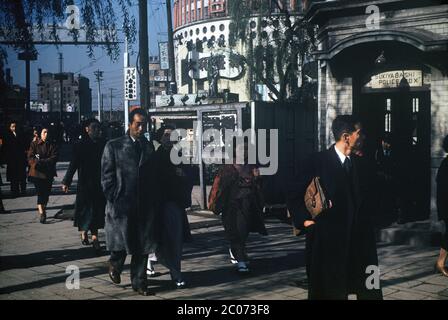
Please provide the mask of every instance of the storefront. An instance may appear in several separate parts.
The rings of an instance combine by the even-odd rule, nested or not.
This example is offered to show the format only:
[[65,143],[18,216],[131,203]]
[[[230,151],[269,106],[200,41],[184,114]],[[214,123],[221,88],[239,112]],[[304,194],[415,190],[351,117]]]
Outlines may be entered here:
[[381,137],[387,131],[393,138],[393,151],[409,196],[408,216],[414,221],[430,219],[435,222],[435,175],[443,157],[442,140],[448,133],[448,5],[440,1],[413,1],[381,0],[377,1],[334,1],[313,3],[307,13],[308,19],[318,27],[318,49],[316,55],[319,65],[318,114],[319,148],[324,149],[332,144],[331,125],[333,119],[340,114],[355,114],[360,118],[367,136],[365,147],[366,156],[373,157],[379,146]]

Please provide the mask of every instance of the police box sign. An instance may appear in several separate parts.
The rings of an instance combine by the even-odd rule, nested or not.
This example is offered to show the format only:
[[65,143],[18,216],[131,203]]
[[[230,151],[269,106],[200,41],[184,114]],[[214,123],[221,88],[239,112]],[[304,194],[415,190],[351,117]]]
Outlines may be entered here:
[[422,70],[401,70],[399,71],[391,71],[385,72],[378,74],[372,76],[370,82],[365,86],[369,88],[375,89],[396,88],[404,86],[415,87],[421,87],[423,84]]

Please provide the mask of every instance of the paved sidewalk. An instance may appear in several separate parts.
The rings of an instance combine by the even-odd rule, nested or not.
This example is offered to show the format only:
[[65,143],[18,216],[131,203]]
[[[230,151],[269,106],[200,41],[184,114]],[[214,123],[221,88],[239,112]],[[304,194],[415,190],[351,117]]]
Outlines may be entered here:
[[[60,190],[60,183],[68,163],[60,163],[58,167],[58,175],[48,207],[48,224],[43,225],[38,222],[33,186],[29,185],[28,196],[15,199],[4,199],[6,210],[13,210],[10,214],[0,215],[0,299],[146,299],[150,300],[169,299],[250,299],[259,300],[268,299],[281,300],[306,299],[304,256],[304,238],[292,236],[291,227],[274,217],[267,217],[268,236],[250,235],[248,251],[252,259],[250,275],[242,276],[236,273],[228,258],[228,248],[219,219],[209,212],[191,212],[189,215],[194,241],[185,246],[183,268],[188,288],[181,290],[174,289],[167,270],[158,264],[155,269],[161,274],[150,280],[150,286],[157,295],[149,297],[138,296],[131,290],[129,274],[129,256],[122,277],[122,284],[118,286],[111,283],[107,274],[107,253],[97,258],[92,248],[82,246],[76,228],[72,227],[73,221],[52,218],[61,208],[74,202],[75,194],[64,195]],[[434,247],[416,249],[408,246],[395,246],[379,243],[378,247],[384,296],[386,300],[448,299],[448,279],[433,273],[433,266],[439,250]],[[70,290],[66,289],[66,268],[69,264],[80,268],[80,289]],[[9,184],[2,187],[4,196],[9,197]],[[104,234],[100,232],[100,239],[104,248]],[[1,175],[5,178],[5,169],[0,169]],[[199,198],[195,192],[194,199]]]

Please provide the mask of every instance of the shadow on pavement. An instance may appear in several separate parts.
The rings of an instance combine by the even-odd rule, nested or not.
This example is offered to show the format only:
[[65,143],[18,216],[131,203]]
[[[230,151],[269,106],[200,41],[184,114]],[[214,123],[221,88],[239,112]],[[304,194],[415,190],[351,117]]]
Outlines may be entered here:
[[[83,247],[76,249],[55,250],[38,252],[24,255],[0,256],[0,271],[3,271],[13,269],[28,268],[49,265],[53,265],[71,261],[93,258],[98,257],[95,253],[93,248],[89,246],[90,247]],[[103,251],[102,256],[108,255],[106,251]]]

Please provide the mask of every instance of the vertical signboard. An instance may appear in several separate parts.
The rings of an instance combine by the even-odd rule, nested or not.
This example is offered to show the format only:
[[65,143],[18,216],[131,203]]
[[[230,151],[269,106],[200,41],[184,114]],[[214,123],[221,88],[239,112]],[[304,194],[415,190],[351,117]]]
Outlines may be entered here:
[[168,42],[159,42],[159,48],[160,66],[161,70],[167,70],[170,68],[169,63],[168,44]]

